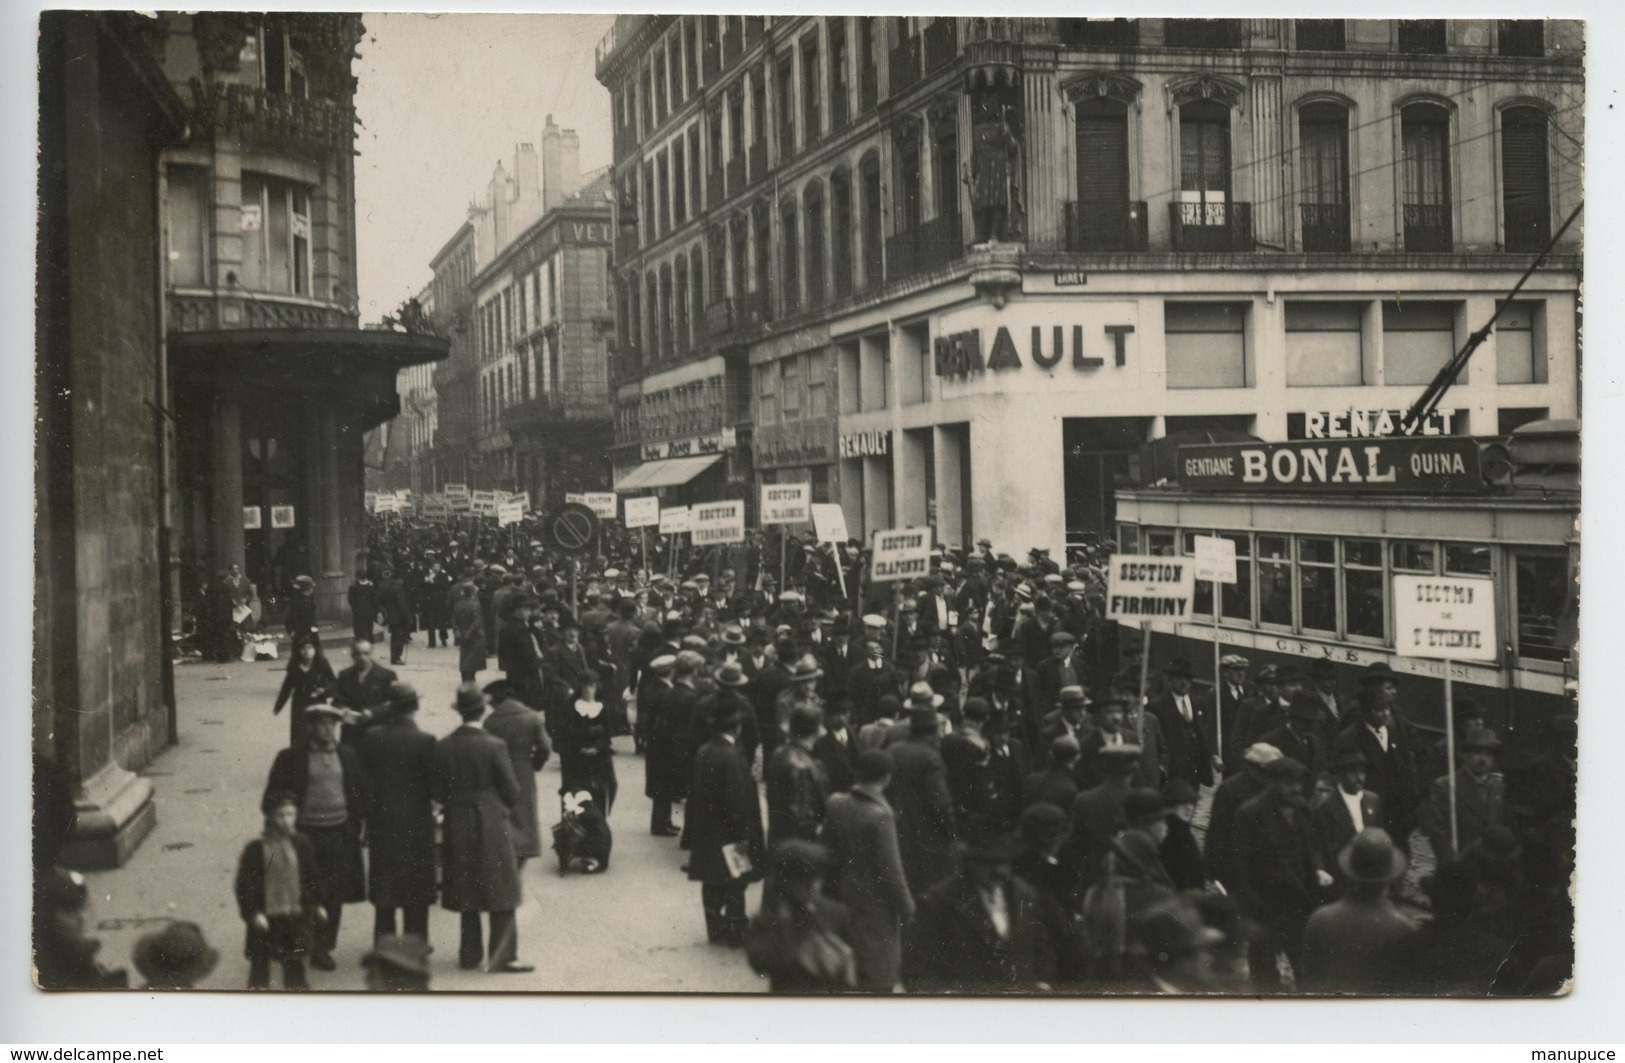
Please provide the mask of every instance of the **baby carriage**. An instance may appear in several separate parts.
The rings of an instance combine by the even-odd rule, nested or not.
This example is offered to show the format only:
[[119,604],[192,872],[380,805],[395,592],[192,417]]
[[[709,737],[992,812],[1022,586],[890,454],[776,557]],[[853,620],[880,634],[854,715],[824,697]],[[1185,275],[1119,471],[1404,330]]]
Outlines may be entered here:
[[560,877],[572,872],[583,874],[601,873],[607,869],[613,842],[612,833],[594,795],[584,789],[562,794],[562,820],[552,827],[553,848],[558,858]]

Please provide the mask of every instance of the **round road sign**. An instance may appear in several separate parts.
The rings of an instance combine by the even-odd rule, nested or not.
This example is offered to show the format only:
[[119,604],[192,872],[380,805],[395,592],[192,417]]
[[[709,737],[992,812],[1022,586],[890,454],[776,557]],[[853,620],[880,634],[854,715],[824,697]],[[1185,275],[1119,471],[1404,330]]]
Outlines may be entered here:
[[548,536],[553,546],[561,551],[571,554],[581,553],[591,548],[599,533],[599,519],[590,508],[579,503],[567,503],[548,517],[545,525]]

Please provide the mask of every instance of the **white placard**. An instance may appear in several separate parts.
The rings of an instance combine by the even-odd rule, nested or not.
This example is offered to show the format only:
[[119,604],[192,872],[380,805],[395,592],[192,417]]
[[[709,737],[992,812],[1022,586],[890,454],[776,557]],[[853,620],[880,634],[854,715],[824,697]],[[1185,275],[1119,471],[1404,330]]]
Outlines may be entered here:
[[690,528],[690,506],[662,508],[659,513],[658,532],[662,535],[687,533]]
[[[498,512],[499,502],[495,497],[484,498],[478,497],[482,492],[476,492],[471,501],[471,510],[474,514],[484,516],[496,516]],[[494,494],[494,492],[487,492],[484,494]]]
[[928,527],[875,531],[870,573],[871,582],[895,581],[922,577],[928,575],[933,535]]
[[260,506],[244,506],[243,511],[243,529],[248,530],[257,530],[262,528],[262,511]]
[[531,508],[530,496],[528,491],[523,491],[510,494],[507,501],[520,503],[524,512],[529,512]]
[[[282,529],[295,527],[295,507],[291,505],[276,505],[271,507],[271,528]],[[399,507],[399,499],[397,499],[397,510]]]
[[447,508],[452,512],[470,512],[472,508],[472,501],[470,495],[466,494],[447,494]]
[[691,507],[690,526],[691,541],[695,546],[716,545],[743,542],[745,538],[744,517],[744,502],[740,500],[698,504]]
[[520,523],[524,516],[524,507],[522,501],[517,499],[509,499],[497,504],[496,514],[499,527],[504,527]]
[[801,523],[811,520],[810,483],[805,483],[763,485],[761,489],[761,522],[765,525]]
[[1190,558],[1119,554],[1110,557],[1106,617],[1132,626],[1158,620],[1188,621],[1191,617],[1195,577],[1195,561]]
[[1496,661],[1497,653],[1495,587],[1492,579],[1449,576],[1394,575],[1393,582],[1395,629],[1395,652],[1398,656],[1460,661]]
[[812,517],[819,542],[838,544],[845,543],[849,537],[842,507],[837,502],[811,505]]
[[443,492],[446,496],[451,497],[461,496],[465,497],[469,496],[470,492],[466,483],[448,483],[444,485]]
[[612,492],[586,492],[581,497],[582,504],[588,506],[600,520],[612,520],[616,518],[618,513],[618,499],[616,494]]
[[577,504],[586,505],[586,495],[582,493],[572,493],[565,494],[565,500],[566,504]]
[[1230,584],[1237,583],[1236,546],[1235,541],[1215,536],[1196,536],[1194,553],[1195,579]]
[[659,501],[656,497],[644,497],[624,499],[624,526],[630,529],[660,525],[661,517]]

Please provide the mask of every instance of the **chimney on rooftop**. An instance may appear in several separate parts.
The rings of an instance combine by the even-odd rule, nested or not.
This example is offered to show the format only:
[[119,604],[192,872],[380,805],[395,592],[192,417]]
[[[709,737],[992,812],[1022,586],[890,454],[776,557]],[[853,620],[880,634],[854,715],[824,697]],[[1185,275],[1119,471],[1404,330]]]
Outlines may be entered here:
[[580,143],[576,130],[563,130],[561,137],[561,175],[563,184],[562,193],[564,197],[572,196],[578,193],[584,185],[580,165]]
[[533,143],[525,142],[517,145],[515,153],[515,179],[517,186],[517,198],[522,201],[537,200],[540,196],[540,182],[537,153]]
[[559,205],[565,195],[562,171],[561,138],[559,129],[550,113],[546,119],[542,136],[541,166],[543,209],[550,210]]

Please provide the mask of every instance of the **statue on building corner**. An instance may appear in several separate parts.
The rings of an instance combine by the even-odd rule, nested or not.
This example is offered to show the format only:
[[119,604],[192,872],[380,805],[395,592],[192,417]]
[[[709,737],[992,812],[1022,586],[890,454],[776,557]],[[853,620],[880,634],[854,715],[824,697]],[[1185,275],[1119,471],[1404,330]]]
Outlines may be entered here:
[[969,189],[976,234],[974,243],[980,244],[1021,238],[1025,214],[1020,193],[1021,144],[1013,129],[1008,106],[1000,104],[989,92],[977,98],[974,107],[971,158],[962,179]]

